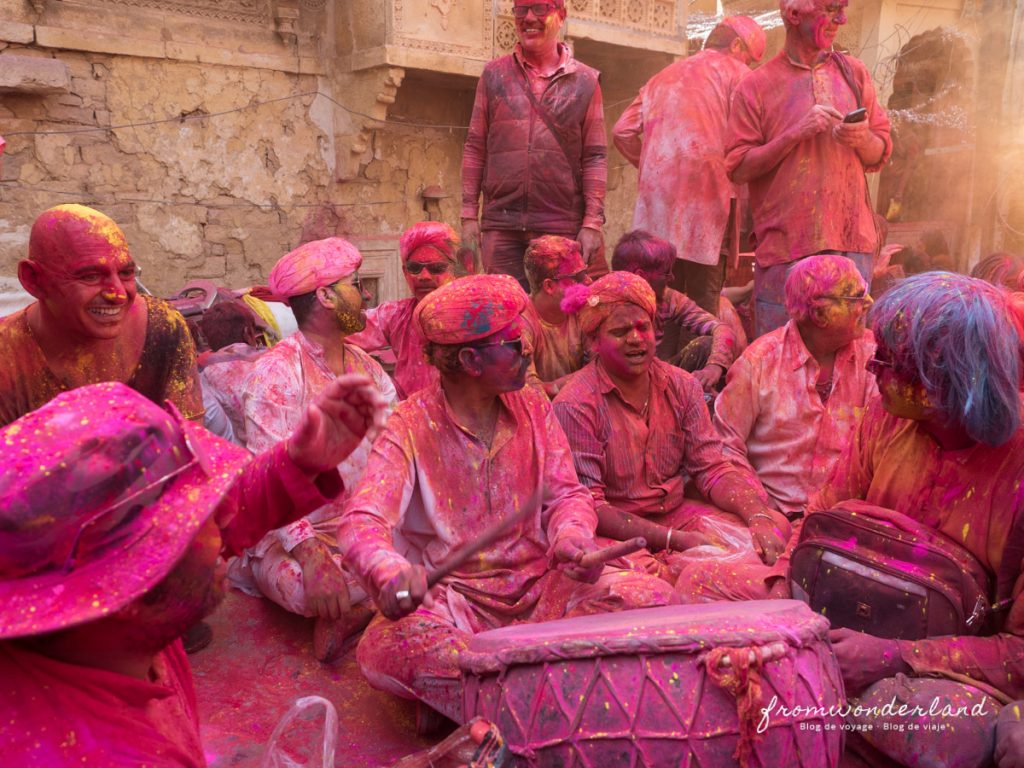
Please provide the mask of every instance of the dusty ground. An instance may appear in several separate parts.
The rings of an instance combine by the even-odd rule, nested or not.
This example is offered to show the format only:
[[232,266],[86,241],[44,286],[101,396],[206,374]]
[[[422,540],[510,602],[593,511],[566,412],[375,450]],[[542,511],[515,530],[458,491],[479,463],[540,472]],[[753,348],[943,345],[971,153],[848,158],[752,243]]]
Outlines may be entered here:
[[[335,703],[339,717],[335,766],[388,766],[407,754],[423,749],[434,743],[415,737],[413,705],[369,688],[356,665],[354,649],[329,668],[314,660],[311,647],[312,621],[288,614],[268,601],[253,598],[233,590],[210,620],[215,636],[211,646],[191,656],[200,711],[201,730],[209,764],[215,768],[234,766],[259,766],[264,748],[276,725],[298,697],[317,694]],[[291,730],[289,743],[293,748],[320,744],[321,716],[313,720],[300,719]],[[308,765],[321,765],[313,760]]]

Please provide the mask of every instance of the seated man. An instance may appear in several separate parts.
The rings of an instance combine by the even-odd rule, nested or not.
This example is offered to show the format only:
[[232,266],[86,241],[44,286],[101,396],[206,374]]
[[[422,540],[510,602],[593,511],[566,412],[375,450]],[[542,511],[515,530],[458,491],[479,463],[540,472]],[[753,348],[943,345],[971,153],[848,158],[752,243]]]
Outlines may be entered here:
[[874,376],[865,367],[874,352],[874,339],[863,325],[872,302],[863,278],[849,259],[833,255],[814,255],[793,265],[786,280],[785,298],[790,320],[786,325],[759,338],[731,365],[725,386],[715,402],[714,424],[724,443],[726,458],[756,474],[773,507],[791,517],[803,512],[810,494],[823,486],[855,428],[869,399],[878,394]]
[[707,340],[693,340],[698,344],[703,343],[709,351],[697,356],[699,360],[692,373],[705,392],[713,392],[735,356],[735,338],[728,326],[706,311],[685,295],[667,286],[673,275],[673,267],[676,262],[676,248],[670,243],[642,230],[634,230],[623,235],[616,246],[612,259],[612,269],[630,272],[644,278],[653,289],[657,302],[657,309],[655,330],[658,359],[675,362],[681,358],[690,357],[685,342],[694,337],[711,337]]
[[199,355],[199,366],[205,412],[205,425],[210,431],[243,447],[246,443],[242,391],[242,385],[251,371],[252,363],[267,350],[259,344],[260,336],[255,313],[240,299],[215,304],[202,314],[197,324],[210,349]]
[[[300,330],[265,353],[244,384],[243,395],[248,450],[259,454],[291,432],[307,406],[339,375],[357,373],[371,379],[389,406],[395,399],[394,386],[379,365],[364,351],[346,342],[346,336],[364,328],[362,304],[366,296],[357,273],[363,257],[351,243],[339,237],[306,243],[280,259],[269,274],[270,292],[291,306]],[[350,595],[336,546],[337,519],[342,508],[339,500],[286,527],[270,533],[231,568],[235,585],[253,594],[254,588],[289,611],[318,619],[314,626],[314,651],[318,659],[329,662],[343,651],[346,638],[363,628],[372,614],[358,588]],[[362,474],[371,445],[367,438],[337,467],[347,488],[354,488]]]
[[[733,541],[732,556],[750,552],[750,537],[761,557],[772,563],[787,540],[774,530],[788,528],[784,517],[764,506],[755,479],[723,458],[721,441],[713,430],[703,396],[693,376],[654,357],[654,321],[656,308],[655,295],[645,280],[628,272],[611,272],[588,288],[570,289],[566,309],[578,308],[581,324],[596,358],[573,377],[554,400],[554,411],[567,435],[580,481],[591,490],[597,511],[599,535],[622,540],[643,535],[652,551],[671,552],[701,543],[705,535],[718,545]],[[737,516],[735,523],[717,510],[683,497],[687,477],[693,479],[701,493],[720,509]],[[647,568],[672,581],[681,567],[677,558],[661,557]],[[749,535],[738,523],[749,526]]]
[[182,419],[174,407],[167,413],[121,383],[94,384],[67,392],[1,430],[0,504],[0,753],[8,766],[102,765],[112,768],[205,766],[191,672],[178,635],[214,609],[223,594],[223,576],[216,564],[221,550],[238,552],[268,530],[322,504],[342,490],[334,467],[383,417],[383,404],[368,380],[348,376],[335,382],[306,412],[293,436],[256,458]]
[[[357,649],[359,665],[372,685],[399,696],[421,700],[455,720],[462,719],[458,658],[473,634],[516,622],[544,620],[670,602],[672,586],[645,574],[597,568],[582,572],[575,562],[592,549],[596,519],[590,494],[577,482],[566,442],[543,392],[524,386],[531,350],[522,343],[520,315],[528,299],[514,278],[495,274],[461,278],[438,289],[419,304],[413,318],[427,342],[427,356],[440,371],[440,381],[398,405],[375,444],[363,480],[347,502],[338,535],[346,559],[382,612],[367,629]],[[428,590],[427,573],[493,526],[516,515],[513,526]]]
[[569,376],[584,365],[584,343],[577,316],[564,313],[560,306],[566,287],[578,283],[589,284],[591,279],[581,255],[579,243],[568,238],[557,236],[544,236],[531,241],[524,255],[524,268],[531,288],[530,301],[523,315],[523,330],[533,350],[533,362],[536,373],[549,397],[554,397]]
[[[1024,518],[1024,498],[1019,490],[1024,472],[1024,431],[1021,427],[1020,338],[1010,313],[1016,311],[1002,291],[982,281],[960,275],[927,273],[907,278],[877,301],[869,317],[878,347],[868,366],[876,376],[881,397],[872,401],[827,484],[808,502],[809,513],[833,508],[840,501],[854,499],[899,512],[938,531],[970,551],[993,576],[1001,567],[1010,533]],[[1014,587],[1009,611],[998,614],[1003,631],[988,637],[939,637],[913,641],[885,639],[843,629],[832,630],[831,641],[843,674],[847,694],[884,705],[894,693],[927,709],[932,699],[978,704],[986,695],[990,713],[995,701],[1024,697],[1024,602],[1020,563],[1015,561],[1006,573]],[[888,738],[880,725],[864,736],[899,765],[986,765],[991,758],[992,728],[975,743],[966,721],[952,729],[915,732],[912,742],[899,732]],[[797,535],[774,568],[709,569],[687,585],[696,599],[762,599],[769,596],[788,597],[788,556]],[[956,738],[958,748],[981,751],[953,764],[943,756]],[[883,764],[869,757],[869,765]]]
[[43,212],[34,222],[29,239],[28,258],[18,262],[20,284],[38,301],[0,321],[0,427],[41,406],[61,392],[84,385],[106,381],[121,381],[158,404],[170,399],[187,419],[202,420],[203,410],[193,342],[183,318],[164,301],[149,296],[137,297],[136,268],[123,233],[114,221],[98,211],[79,205],[61,205]]
[[366,329],[350,336],[347,341],[371,353],[390,347],[395,356],[394,382],[400,399],[404,399],[437,380],[437,370],[426,362],[423,351],[424,341],[412,321],[412,314],[418,302],[438,287],[454,279],[459,237],[451,227],[441,222],[425,221],[416,224],[405,231],[401,237],[399,247],[403,273],[412,297],[384,303],[366,312]]

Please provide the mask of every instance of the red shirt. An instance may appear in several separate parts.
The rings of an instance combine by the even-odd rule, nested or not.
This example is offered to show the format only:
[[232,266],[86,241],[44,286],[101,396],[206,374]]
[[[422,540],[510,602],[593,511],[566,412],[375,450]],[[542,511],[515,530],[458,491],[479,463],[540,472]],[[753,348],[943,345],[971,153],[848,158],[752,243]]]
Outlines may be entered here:
[[[754,222],[757,266],[764,268],[789,262],[826,250],[873,253],[877,245],[877,237],[864,172],[879,172],[892,153],[889,118],[878,102],[871,79],[862,61],[846,56],[853,78],[860,88],[871,131],[884,140],[885,148],[880,162],[866,169],[854,150],[839,144],[827,130],[797,144],[771,171],[748,182]],[[784,51],[742,80],[734,92],[728,127],[726,166],[731,176],[750,150],[774,140],[816,104],[831,105],[844,115],[858,107],[856,97],[832,54],[811,68],[792,62]]]

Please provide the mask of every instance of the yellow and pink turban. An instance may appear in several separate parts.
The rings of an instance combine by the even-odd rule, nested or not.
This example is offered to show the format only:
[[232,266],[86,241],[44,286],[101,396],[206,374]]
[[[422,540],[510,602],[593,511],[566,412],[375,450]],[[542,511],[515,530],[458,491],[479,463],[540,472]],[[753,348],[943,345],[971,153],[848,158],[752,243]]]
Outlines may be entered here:
[[646,280],[630,272],[614,271],[602,277],[589,286],[581,285],[570,286],[565,292],[561,307],[565,312],[578,314],[583,333],[587,335],[595,333],[616,307],[625,304],[632,304],[641,308],[654,319],[656,311],[656,301],[655,294]]
[[437,251],[447,259],[454,263],[456,259],[456,252],[461,242],[459,236],[452,227],[445,223],[433,221],[424,221],[413,225],[402,234],[399,245],[400,255],[403,263],[407,261],[414,252],[424,246],[430,247]]
[[261,299],[269,298],[287,303],[288,298],[312,292],[321,287],[330,285],[354,273],[362,264],[362,255],[352,243],[339,236],[305,243],[284,256],[275,264],[269,276],[270,298],[260,294]]
[[506,275],[472,275],[457,279],[438,288],[418,302],[414,311],[413,320],[427,341],[443,345],[462,344],[477,340],[498,332],[512,324],[526,307],[528,297],[515,279]]

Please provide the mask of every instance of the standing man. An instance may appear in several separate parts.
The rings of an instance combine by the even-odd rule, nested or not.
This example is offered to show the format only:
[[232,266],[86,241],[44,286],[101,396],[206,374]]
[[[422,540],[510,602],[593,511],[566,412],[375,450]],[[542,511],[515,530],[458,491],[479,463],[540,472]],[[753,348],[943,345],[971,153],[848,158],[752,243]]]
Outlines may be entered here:
[[891,155],[890,123],[877,98],[869,73],[861,61],[831,49],[839,27],[846,23],[846,0],[780,0],[780,12],[787,30],[783,52],[738,84],[730,112],[725,165],[733,182],[749,184],[756,242],[755,295],[755,336],[782,326],[789,320],[783,301],[787,268],[794,262],[817,253],[833,253],[851,258],[866,281],[871,282],[872,258],[878,239],[863,173],[879,171]]
[[724,18],[711,32],[700,54],[675,62],[650,79],[614,126],[613,141],[625,158],[640,170],[633,228],[650,232],[674,244],[678,251],[672,287],[692,298],[704,311],[717,316],[727,257],[733,251],[737,190],[725,172],[725,141],[730,99],[737,84],[764,55],[766,42],[764,30],[747,15]]
[[[486,272],[512,274],[529,291],[522,258],[529,241],[547,233],[578,239],[584,259],[595,276],[608,271],[603,256],[604,199],[607,173],[607,155],[599,72],[573,59],[567,46],[557,40],[567,14],[563,0],[533,3],[516,0],[513,9],[519,41],[513,53],[489,63],[480,78],[462,162],[462,234],[465,247],[479,246]],[[483,195],[482,218],[478,219],[479,197]]]

